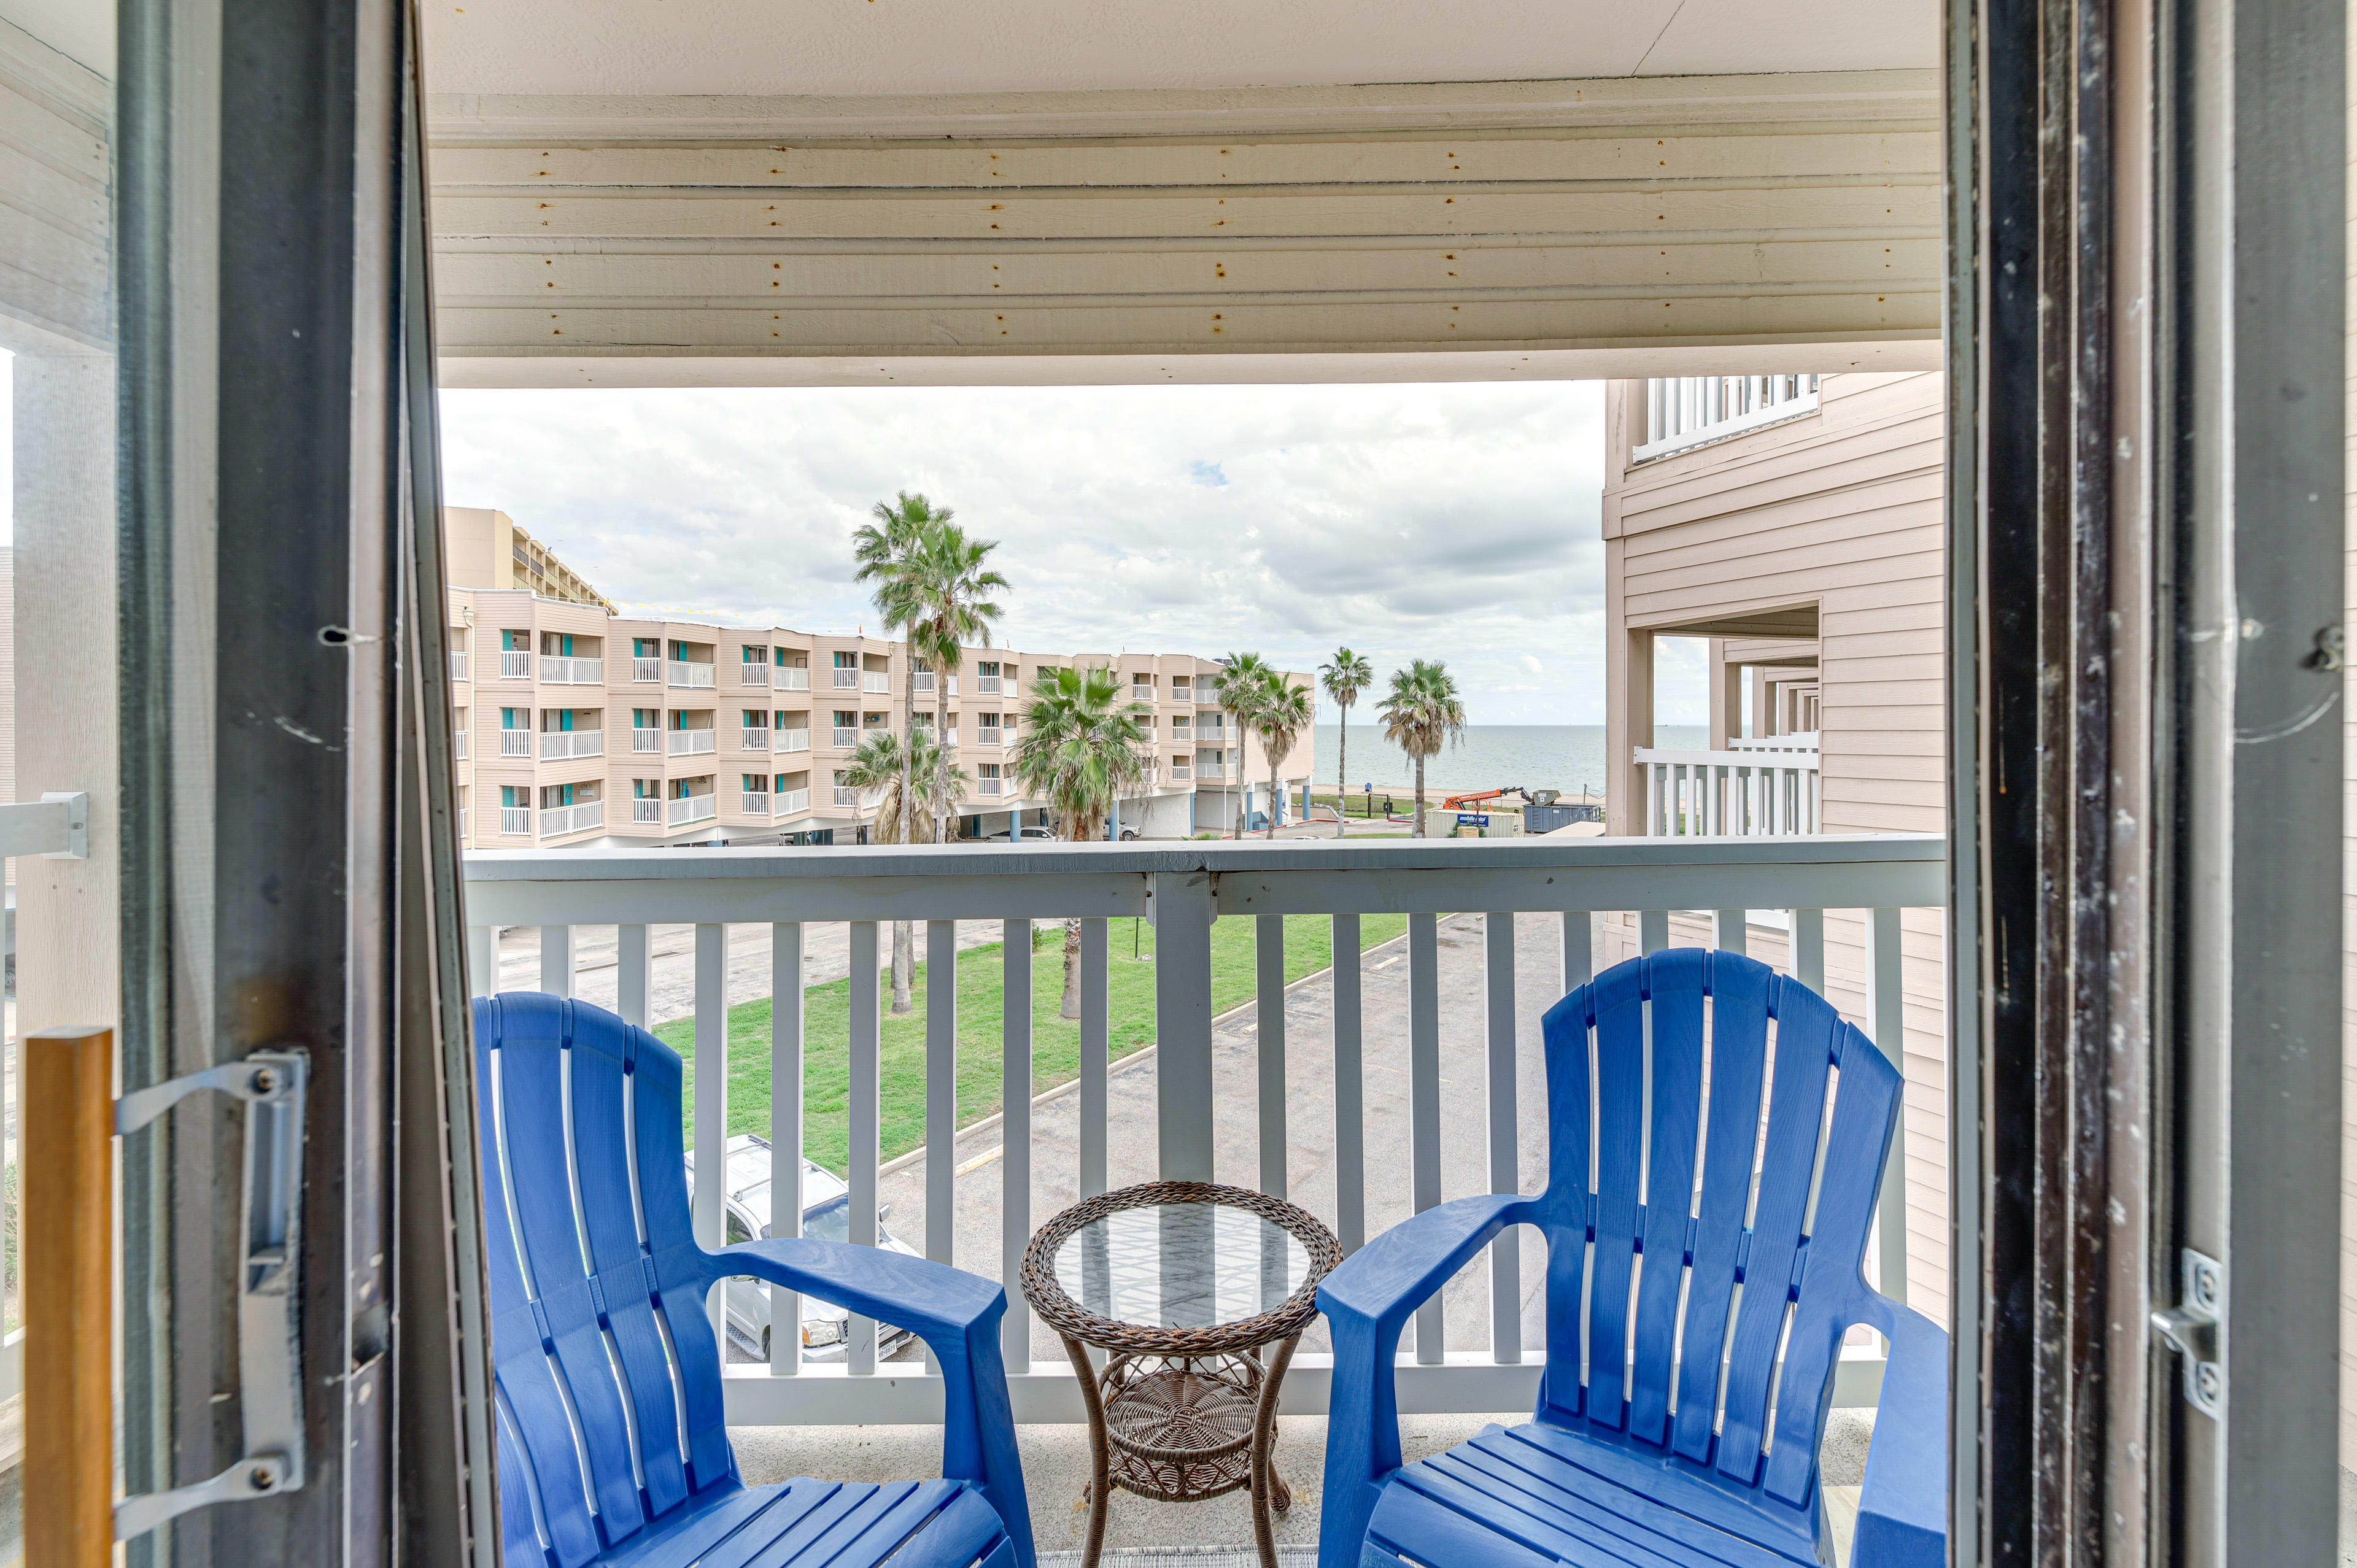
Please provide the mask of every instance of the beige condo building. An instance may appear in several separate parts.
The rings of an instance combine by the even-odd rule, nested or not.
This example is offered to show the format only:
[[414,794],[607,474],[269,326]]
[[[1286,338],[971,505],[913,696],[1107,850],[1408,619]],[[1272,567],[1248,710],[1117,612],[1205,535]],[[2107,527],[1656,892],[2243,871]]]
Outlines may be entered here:
[[[974,838],[1049,822],[1045,801],[1024,794],[1013,770],[1024,693],[1043,667],[1110,667],[1122,675],[1152,737],[1145,788],[1117,803],[1120,830],[1145,838],[1180,838],[1232,826],[1239,806],[1265,814],[1270,793],[1265,753],[1227,721],[1211,693],[1220,665],[1197,656],[969,648],[956,673],[909,667],[906,644],[886,639],[617,614],[608,606],[490,582],[511,558],[452,545],[449,597],[458,804],[464,846],[474,849],[610,844],[831,843],[866,842],[875,820],[876,796],[846,782],[853,752],[869,732],[900,730],[912,682],[919,724],[931,723],[938,695],[948,699],[947,736],[968,779],[953,832]],[[1315,765],[1313,737],[1305,732],[1280,768],[1280,822],[1296,821]],[[457,508],[468,529],[496,512]]]

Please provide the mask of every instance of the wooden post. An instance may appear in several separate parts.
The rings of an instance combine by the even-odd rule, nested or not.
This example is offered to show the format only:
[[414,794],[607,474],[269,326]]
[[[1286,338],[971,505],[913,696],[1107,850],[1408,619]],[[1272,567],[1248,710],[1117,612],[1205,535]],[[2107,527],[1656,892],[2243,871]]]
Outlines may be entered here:
[[27,1568],[106,1568],[113,1557],[113,1438],[111,1401],[113,1047],[111,1029],[53,1029],[24,1039],[23,1163],[19,1206],[25,1328],[26,1418],[24,1539]]

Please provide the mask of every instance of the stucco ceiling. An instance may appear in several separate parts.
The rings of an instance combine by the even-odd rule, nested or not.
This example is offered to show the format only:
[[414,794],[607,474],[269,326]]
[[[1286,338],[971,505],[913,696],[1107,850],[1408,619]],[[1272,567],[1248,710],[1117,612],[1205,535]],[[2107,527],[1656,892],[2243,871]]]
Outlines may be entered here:
[[894,95],[1103,89],[1200,89],[1930,68],[1940,62],[1937,0],[1007,0],[981,5],[966,0],[426,0],[427,86],[435,93],[633,95]]

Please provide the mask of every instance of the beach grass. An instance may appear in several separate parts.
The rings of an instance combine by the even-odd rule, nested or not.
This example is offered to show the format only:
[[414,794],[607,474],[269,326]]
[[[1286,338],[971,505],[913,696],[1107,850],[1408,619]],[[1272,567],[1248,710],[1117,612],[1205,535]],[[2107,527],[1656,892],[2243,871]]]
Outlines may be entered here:
[[[804,1144],[807,1156],[840,1175],[846,1170],[849,980],[840,979],[804,991]],[[1000,1110],[1002,1087],[1003,944],[990,943],[957,953],[957,1125],[963,1128]],[[917,964],[910,1013],[895,1016],[889,1011],[889,928],[880,932],[886,972],[880,974],[881,1158],[888,1161],[923,1144],[927,964]],[[1114,921],[1108,931],[1108,1053],[1115,1061],[1154,1042],[1154,930],[1140,921]],[[1032,1093],[1039,1093],[1078,1076],[1079,1023],[1058,1016],[1062,988],[1061,923],[1040,923],[1032,930]],[[728,1009],[727,1131],[768,1134],[770,1102],[770,998],[759,998]],[[1214,1015],[1252,999],[1256,973],[1254,920],[1230,918],[1211,927],[1211,1005]],[[1286,973],[1288,983],[1328,967],[1331,961],[1330,918],[1307,914],[1286,918]],[[680,1017],[652,1031],[683,1058],[685,1107],[693,1107],[694,1020]],[[1402,934],[1404,915],[1368,915],[1361,922],[1361,950]]]

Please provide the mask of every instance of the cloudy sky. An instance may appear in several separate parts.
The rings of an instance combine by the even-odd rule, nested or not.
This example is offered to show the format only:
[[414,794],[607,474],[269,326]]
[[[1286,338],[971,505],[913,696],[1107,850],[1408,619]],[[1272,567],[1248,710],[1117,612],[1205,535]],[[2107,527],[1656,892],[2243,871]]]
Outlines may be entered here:
[[[1602,723],[1601,387],[1596,383],[1360,386],[445,392],[446,499],[505,510],[613,599],[820,630],[876,622],[851,575],[849,538],[875,501],[908,489],[953,507],[970,532],[1002,542],[994,562],[1012,582],[1000,642],[1021,648],[1262,653],[1282,666],[1311,670],[1342,642],[1367,655],[1381,678],[1413,657],[1446,660],[1477,724]],[[1703,703],[1698,660],[1668,649],[1661,719],[1678,723]]]

